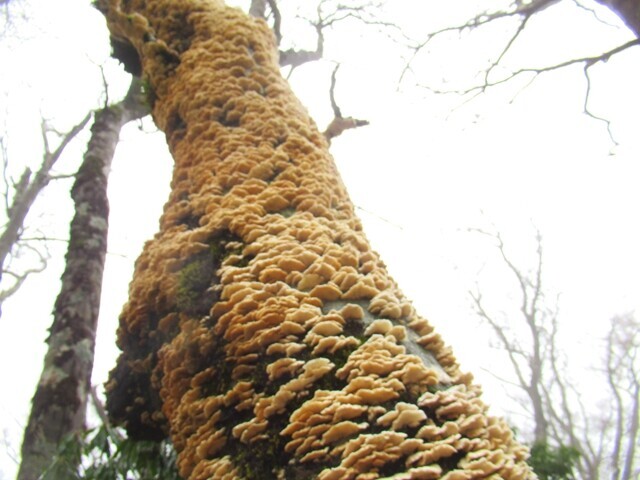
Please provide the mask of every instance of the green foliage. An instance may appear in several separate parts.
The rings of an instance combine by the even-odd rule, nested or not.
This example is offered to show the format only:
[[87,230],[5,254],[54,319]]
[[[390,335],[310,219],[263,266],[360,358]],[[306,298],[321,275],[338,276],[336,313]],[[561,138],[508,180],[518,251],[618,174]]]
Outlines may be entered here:
[[558,447],[552,447],[545,443],[535,443],[531,449],[531,455],[528,462],[538,476],[540,480],[570,480],[574,478],[573,470],[576,463],[580,456],[579,452],[576,448],[562,445]]
[[175,452],[169,442],[134,441],[125,437],[121,432],[103,426],[87,431],[81,438],[73,437],[63,442],[49,467],[39,480],[81,479],[86,480],[180,480],[175,463]]

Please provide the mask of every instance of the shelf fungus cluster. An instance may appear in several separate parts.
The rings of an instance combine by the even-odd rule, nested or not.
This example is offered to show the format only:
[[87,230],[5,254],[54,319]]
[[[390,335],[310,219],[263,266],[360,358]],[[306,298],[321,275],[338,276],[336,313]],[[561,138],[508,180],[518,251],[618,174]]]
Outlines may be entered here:
[[419,317],[388,275],[382,262],[369,246],[331,158],[325,140],[280,75],[273,36],[266,24],[214,0],[97,0],[98,8],[105,14],[116,50],[131,70],[141,72],[156,123],[164,130],[175,161],[172,191],[155,238],[147,243],[138,261],[117,336],[122,353],[108,383],[108,409],[114,421],[125,425],[133,438],[171,438],[177,450],[180,475],[189,479],[316,479],[320,480],[534,478],[525,462],[527,454],[502,420],[489,416],[471,377],[460,372],[452,353],[427,321]]

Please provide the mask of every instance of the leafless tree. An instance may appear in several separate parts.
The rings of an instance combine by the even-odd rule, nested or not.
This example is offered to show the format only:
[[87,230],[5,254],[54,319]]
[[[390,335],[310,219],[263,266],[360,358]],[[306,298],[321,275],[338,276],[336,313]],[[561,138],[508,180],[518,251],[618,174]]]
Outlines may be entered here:
[[[5,221],[0,237],[0,308],[4,300],[16,292],[30,274],[42,271],[46,266],[48,253],[39,241],[44,238],[40,235],[33,236],[25,235],[26,227],[25,220],[38,196],[52,180],[70,177],[66,175],[55,174],[54,168],[62,156],[68,146],[89,122],[92,114],[88,114],[67,132],[59,132],[43,120],[41,124],[41,136],[44,150],[41,166],[34,172],[27,166],[18,179],[13,179],[8,176],[9,158],[5,137],[0,137],[0,152],[2,163],[4,185],[3,198]],[[28,262],[29,266],[17,265],[16,259],[29,254],[36,259]],[[56,145],[52,147],[52,137],[56,137]]]
[[323,133],[329,142],[334,138],[342,134],[346,130],[368,125],[370,123],[366,120],[353,118],[354,117],[344,117],[336,101],[335,96],[336,76],[339,68],[339,64],[334,68],[331,79],[330,99],[334,117]]
[[608,460],[611,467],[611,480],[628,480],[637,479],[640,472],[638,461],[637,447],[640,441],[640,324],[631,313],[613,318],[605,341],[606,353],[605,374],[612,399],[612,433],[611,438],[612,450]]
[[558,295],[549,300],[544,281],[543,241],[540,232],[536,231],[536,246],[535,261],[531,270],[518,264],[509,253],[500,232],[474,229],[495,243],[502,263],[514,281],[519,300],[518,308],[512,312],[491,311],[479,285],[470,293],[475,312],[493,331],[499,347],[506,353],[515,382],[505,382],[514,385],[525,394],[527,410],[533,423],[532,442],[569,446],[580,453],[576,467],[582,479],[597,480],[601,478],[616,480],[629,480],[638,476],[636,448],[639,436],[640,394],[640,381],[638,359],[640,340],[638,333],[638,323],[631,314],[613,318],[601,357],[604,368],[598,368],[590,383],[609,393],[603,400],[608,406],[606,410],[596,409],[584,401],[583,385],[571,378],[572,367],[564,352],[567,346],[560,341],[559,331],[562,323],[559,318]]
[[509,256],[500,232],[492,233],[483,230],[474,230],[492,238],[495,242],[501,258],[516,282],[520,299],[517,315],[508,315],[505,319],[500,319],[486,308],[479,287],[470,293],[476,312],[491,328],[495,334],[501,347],[506,353],[519,387],[526,395],[533,414],[534,427],[533,438],[534,442],[548,443],[549,437],[549,422],[545,399],[544,385],[546,381],[548,354],[555,350],[555,332],[557,328],[557,314],[545,306],[542,279],[543,256],[541,235],[537,233],[536,265],[530,275],[522,271]]

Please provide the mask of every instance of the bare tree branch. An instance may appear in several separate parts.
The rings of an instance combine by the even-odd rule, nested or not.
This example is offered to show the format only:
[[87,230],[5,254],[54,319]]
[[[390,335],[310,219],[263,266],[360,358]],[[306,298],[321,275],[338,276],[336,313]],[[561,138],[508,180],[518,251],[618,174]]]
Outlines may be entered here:
[[[0,281],[6,268],[7,260],[15,246],[19,243],[25,220],[27,215],[39,193],[45,188],[52,178],[51,171],[67,146],[87,124],[91,117],[91,112],[76,125],[61,136],[58,146],[52,152],[48,137],[48,133],[53,131],[43,119],[41,131],[44,149],[42,165],[34,175],[30,169],[26,168],[19,180],[14,186],[14,195],[6,207],[8,219],[0,238]],[[5,293],[14,292],[18,288],[10,287],[5,289]],[[7,157],[3,155],[5,164],[2,168],[6,169]],[[33,273],[39,269],[28,269],[27,273]],[[26,277],[18,276],[21,284]],[[0,306],[2,301],[6,296],[0,298]]]
[[[424,40],[413,45],[410,48],[413,52],[410,58],[406,63],[399,78],[401,84],[406,74],[410,69],[412,63],[420,52],[434,39],[443,34],[453,32],[462,32],[468,30],[473,30],[501,19],[516,18],[520,24],[515,34],[508,40],[507,45],[500,54],[500,58],[504,56],[518,36],[529,18],[535,14],[541,12],[561,0],[534,0],[527,3],[518,1],[513,3],[510,9],[495,11],[485,11],[473,17],[464,23],[452,26],[448,26],[428,34]],[[495,62],[494,67],[495,65],[500,62]]]
[[572,3],[578,8],[589,13],[595,19],[600,23],[612,27],[617,27],[617,26],[609,22],[604,18],[594,9],[588,6],[583,4],[577,0],[572,0]]
[[316,61],[322,58],[324,49],[324,38],[322,30],[323,26],[320,22],[314,25],[317,37],[315,50],[312,51],[308,50],[299,50],[291,49],[284,51],[280,51],[280,67],[289,66],[293,69],[308,62]]
[[526,359],[527,356],[517,341],[512,341],[507,337],[505,328],[499,323],[486,311],[482,302],[482,294],[478,291],[475,293],[469,292],[475,307],[476,313],[490,325],[496,334],[502,347],[506,352],[518,380],[518,387],[526,391],[526,386],[528,383],[526,379],[526,375],[519,359]]
[[[503,239],[499,232],[492,233],[481,229],[469,229],[489,237],[495,242],[502,261],[515,279],[519,287],[520,303],[520,317],[511,318],[511,322],[520,322],[528,329],[527,341],[530,347],[525,351],[520,345],[516,335],[507,335],[506,326],[496,320],[483,308],[481,293],[472,294],[475,306],[476,313],[492,327],[508,356],[520,386],[527,393],[533,413],[535,442],[547,443],[550,427],[544,392],[544,371],[548,353],[548,316],[540,305],[543,281],[542,277],[543,259],[542,238],[540,232],[536,228],[536,267],[532,278],[525,274],[521,268],[517,266],[507,253]],[[515,355],[516,351],[524,361],[518,361]]]
[[[574,65],[583,64],[585,71],[598,63],[608,61],[612,56],[640,44],[640,39],[635,39],[599,55],[576,58],[548,66],[542,67],[529,67],[519,69],[500,79],[493,81],[489,81],[463,89],[453,90],[443,90],[432,88],[428,86],[423,86],[434,93],[443,94],[448,94],[453,93],[463,95],[471,95],[471,99],[485,92],[489,89],[503,84],[512,80],[519,76],[526,74],[533,75],[532,81],[541,74],[554,71]],[[585,112],[594,118],[601,120],[601,118],[590,115],[585,106]],[[585,105],[587,104],[587,100],[585,100]],[[589,91],[587,88],[587,95]]]
[[[280,65],[295,68],[305,63],[321,59],[324,51],[324,30],[333,27],[337,24],[351,19],[363,24],[399,29],[397,25],[378,19],[373,12],[379,8],[381,4],[368,1],[359,3],[353,2],[349,4],[340,3],[333,5],[334,1],[322,0],[317,5],[315,19],[306,19],[316,32],[316,46],[314,50],[301,50],[289,49],[285,51],[280,50]],[[280,31],[280,18],[279,11],[272,6],[272,11],[274,15],[274,29],[278,37]],[[275,0],[269,0],[269,5],[276,4]]]
[[4,290],[0,291],[0,305],[8,298],[12,295],[16,293],[23,284],[26,279],[32,274],[42,272],[47,267],[46,263],[42,263],[37,267],[32,267],[22,271],[19,274],[9,271],[2,272],[11,275],[14,279],[13,284],[8,288]]
[[369,125],[369,121],[350,117],[343,117],[341,111],[336,102],[335,97],[336,75],[340,65],[337,64],[332,73],[330,91],[330,101],[334,115],[333,119],[323,133],[326,139],[330,142],[334,138],[342,134],[346,130],[356,128],[363,126]]
[[[436,94],[457,94],[465,98],[462,104],[468,103],[490,89],[503,85],[525,75],[530,76],[524,88],[532,84],[541,74],[555,71],[577,65],[582,65],[587,84],[585,92],[584,107],[584,113],[591,118],[605,123],[609,137],[613,143],[617,145],[611,127],[611,122],[607,119],[593,113],[589,107],[589,103],[591,91],[591,80],[589,76],[589,69],[595,64],[608,61],[611,57],[640,44],[640,38],[636,38],[605,52],[600,54],[570,59],[549,65],[538,67],[523,67],[499,76],[495,75],[498,66],[502,65],[506,54],[511,51],[513,46],[525,29],[530,19],[544,10],[558,3],[561,0],[536,0],[529,2],[516,1],[508,8],[504,10],[483,12],[461,24],[446,27],[431,33],[422,41],[409,46],[411,54],[407,60],[399,78],[399,85],[403,82],[405,77],[412,69],[412,65],[418,56],[433,39],[447,33],[456,32],[461,33],[483,27],[501,20],[511,19],[516,22],[516,29],[504,42],[500,50],[486,68],[482,70],[479,83],[463,88],[445,89],[427,85],[421,86]],[[574,4],[589,11],[598,18],[596,12],[573,0]],[[611,4],[621,2],[606,0],[598,0],[604,4],[615,9]]]
[[638,13],[638,5],[637,1],[631,0],[595,0],[599,3],[607,7],[608,8],[621,18],[628,28],[633,32],[636,37],[640,37],[640,16]]
[[611,120],[596,115],[590,110],[589,105],[589,101],[591,97],[591,78],[589,73],[589,69],[591,64],[585,62],[583,69],[584,74],[586,82],[586,91],[584,97],[583,109],[583,113],[593,119],[605,123],[609,137],[612,143],[617,146],[618,142],[616,141],[611,128]]

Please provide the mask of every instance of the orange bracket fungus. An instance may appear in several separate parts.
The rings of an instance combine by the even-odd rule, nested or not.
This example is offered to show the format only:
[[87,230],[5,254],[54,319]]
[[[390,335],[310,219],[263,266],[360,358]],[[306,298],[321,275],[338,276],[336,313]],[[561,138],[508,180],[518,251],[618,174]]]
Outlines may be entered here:
[[461,372],[449,348],[403,296],[366,239],[322,135],[280,75],[274,36],[264,21],[250,17],[218,0],[97,0],[98,8],[105,14],[114,44],[130,70],[142,73],[156,124],[164,131],[175,162],[171,194],[161,219],[159,233],[147,244],[136,264],[129,300],[121,316],[117,339],[122,353],[107,385],[108,407],[112,420],[125,426],[132,437],[157,439],[170,436],[178,454],[179,473],[186,479],[416,479],[535,478],[525,463],[527,454],[502,420],[489,416],[470,375]]

